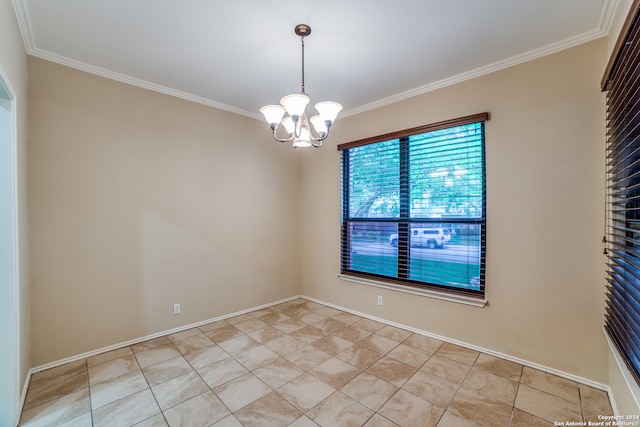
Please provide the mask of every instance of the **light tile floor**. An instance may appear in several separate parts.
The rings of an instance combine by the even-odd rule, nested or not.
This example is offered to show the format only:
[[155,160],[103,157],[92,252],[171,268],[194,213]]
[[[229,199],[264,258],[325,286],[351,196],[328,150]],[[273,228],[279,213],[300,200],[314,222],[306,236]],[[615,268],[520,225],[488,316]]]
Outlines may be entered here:
[[478,426],[552,426],[556,422],[598,421],[598,415],[613,415],[606,392],[506,360],[390,326],[303,299],[296,300],[94,356],[34,374],[29,387],[20,423],[25,426],[244,426],[327,426],[421,426],[455,427]]

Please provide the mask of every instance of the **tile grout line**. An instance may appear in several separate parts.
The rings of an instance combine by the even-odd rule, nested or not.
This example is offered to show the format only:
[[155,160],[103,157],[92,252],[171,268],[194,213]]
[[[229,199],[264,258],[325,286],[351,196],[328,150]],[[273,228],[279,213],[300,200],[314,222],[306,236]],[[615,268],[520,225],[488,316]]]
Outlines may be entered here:
[[[336,388],[327,383],[334,391],[307,411],[302,410],[293,405],[302,415],[310,419],[307,415],[311,411],[324,403],[338,392],[349,397],[367,409],[372,410],[372,414],[365,422],[367,422],[377,415],[386,419],[379,411],[387,405],[401,390],[417,398],[425,401],[435,406],[439,405],[410,391],[404,389],[408,382],[427,365],[434,355],[439,355],[441,358],[469,366],[464,376],[457,385],[455,392],[449,400],[442,413],[436,421],[436,424],[442,420],[455,398],[463,388],[465,382],[469,379],[472,372],[476,369],[482,372],[516,383],[515,393],[507,425],[509,425],[513,422],[516,412],[516,402],[522,385],[526,385],[548,396],[572,403],[574,401],[566,400],[563,396],[555,394],[544,389],[537,388],[534,384],[538,384],[539,378],[531,377],[534,382],[530,384],[525,384],[525,369],[529,368],[532,372],[537,371],[542,374],[547,375],[556,375],[532,367],[514,362],[508,359],[498,357],[489,353],[479,351],[475,349],[441,340],[427,336],[414,332],[399,341],[388,337],[393,335],[391,330],[385,335],[381,333],[386,327],[382,327],[371,333],[366,337],[357,341],[345,340],[349,342],[349,346],[343,349],[338,350],[337,353],[330,355],[329,360],[336,359],[352,367],[357,370],[357,374],[343,384]],[[288,401],[278,390],[306,373],[319,381],[324,382],[323,379],[312,372],[327,361],[322,362],[308,369],[302,368],[295,363],[288,360],[286,355],[291,354],[297,351],[289,352],[284,356],[277,352],[270,349],[266,344],[275,339],[268,340],[263,343],[251,337],[250,333],[265,329],[268,327],[273,327],[272,323],[262,322],[266,325],[259,329],[253,330],[248,333],[238,328],[232,322],[226,322],[226,318],[219,321],[224,321],[241,332],[237,337],[244,337],[248,339],[256,341],[258,345],[250,348],[255,348],[262,346],[272,351],[277,357],[275,360],[260,364],[253,369],[249,369],[249,367],[241,362],[236,356],[242,353],[231,354],[217,342],[206,334],[200,327],[194,327],[198,332],[179,339],[172,339],[168,334],[156,338],[166,338],[171,348],[177,352],[180,358],[184,360],[191,370],[189,373],[179,375],[175,378],[188,374],[195,371],[197,378],[206,384],[208,391],[197,395],[176,404],[166,409],[169,410],[182,404],[190,400],[198,397],[209,391],[216,395],[229,413],[232,416],[237,420],[236,413],[273,392],[277,393],[281,397]],[[201,347],[206,348],[215,346],[219,347],[225,356],[222,360],[229,358],[236,362],[247,371],[244,375],[250,374],[256,378],[270,391],[266,394],[239,408],[235,412],[231,410],[223,400],[218,397],[214,390],[202,376],[202,375],[186,357],[189,352],[186,348],[184,351],[179,349],[177,344],[198,334],[204,334],[214,345]],[[368,373],[373,376],[394,386],[397,389],[375,410],[373,410],[359,400],[350,396],[342,391],[345,386],[364,373]],[[374,335],[392,341],[396,344],[389,348],[384,350],[380,348],[385,353],[380,353],[380,357],[375,361],[362,368],[353,365],[348,362],[337,357],[339,355],[366,339]],[[283,359],[295,365],[302,373],[282,384],[276,388],[268,384],[261,378],[257,376],[254,372],[262,367],[267,366],[279,359]],[[386,379],[379,377],[373,373],[368,371],[369,368],[384,359],[385,357],[396,362],[412,367],[412,373],[398,385]],[[515,381],[508,377],[485,368],[490,365],[480,366],[479,364],[481,354],[485,354],[490,357],[503,360],[511,363],[515,363],[520,366],[519,380]],[[390,355],[402,345],[404,345],[429,355],[428,357],[417,366],[416,365],[407,363]],[[138,353],[159,347],[165,344],[159,344],[153,347],[141,349],[135,352],[132,345],[124,346],[118,349],[123,349],[128,348],[133,356],[139,371],[143,376],[146,384],[154,399],[163,417],[164,421],[168,424],[168,420],[166,417],[165,412],[160,405],[147,376],[142,368],[141,363],[138,357]],[[310,343],[300,340],[292,335],[297,329],[287,333],[281,330],[286,336],[299,341],[305,344],[302,348],[311,346],[316,350],[323,351],[311,344],[327,337],[332,337],[339,338],[339,332],[348,327],[354,327],[353,325],[361,320],[360,319],[350,322],[342,321],[343,325],[340,329],[333,332],[327,332],[321,329],[323,333],[326,333],[325,337],[317,339]],[[441,342],[433,352],[427,351],[419,347],[415,347],[407,343],[413,336],[425,336],[426,338],[435,339]],[[442,349],[447,343],[465,350],[469,350],[477,353],[474,358],[472,363],[469,365],[455,358],[449,358],[456,353],[452,352],[457,349],[452,348]],[[95,423],[92,405],[93,394],[89,374],[89,358],[85,358],[82,364],[87,373],[86,383],[89,399],[90,416],[92,424]],[[580,415],[583,420],[585,419],[583,396],[583,391],[581,386],[588,387],[590,386],[559,376],[555,376],[564,381],[569,381],[577,387],[578,395],[577,394],[580,411]],[[496,398],[491,395],[487,395],[480,391],[476,391],[472,387],[471,391],[483,397],[501,404],[506,403]],[[546,421],[539,416],[523,410],[519,410],[535,418]],[[341,322],[332,318],[337,316],[341,313],[335,313],[326,317],[337,322]],[[303,328],[308,326],[313,327],[324,320],[310,324],[303,322],[305,325]],[[124,373],[108,380],[104,380],[103,382],[115,379],[130,373]],[[218,386],[226,385],[236,379],[232,379]],[[99,363],[107,363],[120,357],[113,359],[109,359]],[[149,366],[153,366],[165,362],[161,360]],[[447,379],[436,375],[435,376],[445,381],[452,382]],[[305,309],[315,313],[316,309],[307,308]],[[227,415],[215,422],[217,423],[230,415]],[[465,361],[468,355],[461,354]],[[173,378],[159,383],[160,384],[173,380]],[[54,377],[64,376],[64,372]],[[197,351],[202,348],[194,348],[192,351]],[[218,361],[206,365],[207,366],[220,362]],[[46,401],[35,406],[36,407],[49,401]],[[300,306],[306,303],[300,303],[296,306]],[[356,315],[363,319],[367,317]],[[227,341],[236,337],[225,339]],[[443,351],[443,353],[439,354],[438,351]],[[595,391],[598,388],[592,387]],[[260,320],[254,316],[254,319]],[[252,314],[250,312],[244,314]],[[113,351],[119,350],[115,348]],[[43,380],[47,380],[46,376]],[[146,419],[154,417],[154,415]],[[394,327],[394,325],[387,325]],[[123,398],[122,397],[114,402]],[[279,311],[283,315],[285,314]],[[384,324],[384,322],[378,322]]]
[[[142,375],[146,382],[149,390],[154,399],[163,418],[168,425],[169,425],[168,421],[154,393],[151,385],[147,377],[144,373],[142,366],[141,366],[135,351],[133,350],[132,346],[128,346],[130,348]],[[137,424],[145,421],[152,418],[158,414],[149,417],[136,423]],[[93,409],[92,412],[93,414]]]

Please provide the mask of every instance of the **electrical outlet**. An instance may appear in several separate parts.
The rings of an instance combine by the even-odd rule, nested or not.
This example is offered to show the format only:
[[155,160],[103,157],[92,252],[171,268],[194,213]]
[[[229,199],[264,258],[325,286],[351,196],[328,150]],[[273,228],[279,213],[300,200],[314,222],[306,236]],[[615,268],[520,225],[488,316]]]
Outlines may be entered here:
[[382,296],[378,296],[377,299],[377,304],[380,306],[384,305],[383,304],[383,298]]
[[173,305],[173,314],[179,314],[181,311],[181,307],[180,303],[176,303],[174,304]]

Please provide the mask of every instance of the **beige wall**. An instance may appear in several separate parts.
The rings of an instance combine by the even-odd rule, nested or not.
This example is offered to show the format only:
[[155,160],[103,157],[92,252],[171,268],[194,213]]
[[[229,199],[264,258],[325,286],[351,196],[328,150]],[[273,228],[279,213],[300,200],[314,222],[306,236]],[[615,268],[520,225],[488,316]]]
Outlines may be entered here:
[[[604,296],[604,259],[601,246],[604,193],[604,97],[598,86],[607,58],[608,40],[604,39],[375,110],[339,120],[323,150],[303,151],[272,143],[263,123],[77,71],[38,59],[30,59],[30,182],[33,366],[301,293],[332,303],[601,382],[608,383],[608,350],[602,333]],[[487,260],[487,307],[482,309],[346,282],[339,280],[339,157],[335,144],[483,111],[492,113],[487,128],[488,255]],[[172,303],[181,301],[183,314],[172,316]],[[383,308],[375,304],[376,294],[386,297]]]
[[12,5],[10,0],[0,0],[0,67],[4,74],[5,81],[14,93],[17,122],[16,134],[17,144],[18,212],[19,240],[19,292],[18,296],[20,353],[19,360],[19,379],[23,383],[31,366],[30,351],[31,340],[30,333],[29,257],[28,242],[27,181],[27,57]]
[[[30,171],[29,190],[31,237],[33,329],[33,365],[41,364],[285,298],[298,294],[298,255],[297,167],[296,154],[290,147],[272,142],[267,126],[258,121],[106,79],[32,57],[29,62]],[[183,314],[172,315],[172,306],[180,301]]]
[[[606,61],[607,40],[601,39],[559,53],[338,121],[333,131],[331,143],[302,165],[301,233],[305,240],[302,246],[302,294],[450,338],[607,384],[608,348],[602,332],[604,305],[604,258],[600,241],[603,235],[605,99],[598,86]],[[486,295],[489,305],[479,308],[338,280],[340,215],[339,156],[335,144],[485,111],[492,115],[486,127],[487,203],[487,254]],[[383,295],[385,303],[381,308],[376,305],[376,295]]]

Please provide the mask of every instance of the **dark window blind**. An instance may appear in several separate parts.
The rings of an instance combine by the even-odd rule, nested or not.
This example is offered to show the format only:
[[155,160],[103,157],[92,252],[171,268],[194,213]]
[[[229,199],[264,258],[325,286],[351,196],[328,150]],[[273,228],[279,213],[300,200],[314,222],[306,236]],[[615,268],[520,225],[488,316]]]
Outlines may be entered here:
[[483,297],[484,292],[485,238],[485,191],[484,122],[489,115],[483,114],[447,121],[341,145],[342,199],[342,234],[341,269],[342,273],[416,287],[432,288]]
[[604,79],[603,88],[607,93],[607,213],[608,271],[607,300],[605,328],[625,360],[640,385],[640,66],[640,24],[638,18],[638,1],[636,1],[627,20]]

